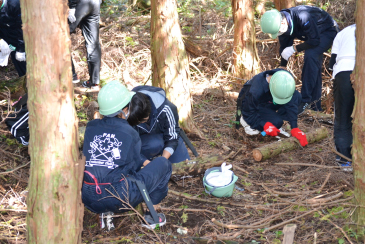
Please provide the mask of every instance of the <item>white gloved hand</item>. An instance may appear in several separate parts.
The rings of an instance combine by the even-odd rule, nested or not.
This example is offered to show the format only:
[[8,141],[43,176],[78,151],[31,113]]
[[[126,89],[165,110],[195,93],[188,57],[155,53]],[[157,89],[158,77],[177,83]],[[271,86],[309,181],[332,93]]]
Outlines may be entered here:
[[10,48],[7,42],[2,39],[0,41],[0,50],[2,55],[4,56],[9,55],[12,50]]
[[26,61],[26,56],[25,52],[16,52],[15,56],[16,60],[17,60],[21,62],[22,61]]
[[294,47],[292,46],[288,47],[287,47],[282,51],[281,56],[286,60],[288,60],[290,56],[292,56],[295,52]]
[[68,20],[71,22],[69,23],[74,23],[76,20],[75,13],[75,9],[69,9],[69,11]]

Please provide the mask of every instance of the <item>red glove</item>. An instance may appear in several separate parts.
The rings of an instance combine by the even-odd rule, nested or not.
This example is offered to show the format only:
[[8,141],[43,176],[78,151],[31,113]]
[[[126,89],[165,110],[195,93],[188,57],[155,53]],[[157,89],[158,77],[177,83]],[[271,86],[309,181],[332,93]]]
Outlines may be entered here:
[[280,130],[275,127],[271,122],[266,122],[266,124],[264,126],[264,131],[265,131],[267,135],[271,136],[275,136],[279,135],[280,131]]
[[306,134],[302,132],[299,128],[295,128],[291,130],[291,135],[299,140],[300,143],[303,147],[307,145],[308,144],[306,136]]

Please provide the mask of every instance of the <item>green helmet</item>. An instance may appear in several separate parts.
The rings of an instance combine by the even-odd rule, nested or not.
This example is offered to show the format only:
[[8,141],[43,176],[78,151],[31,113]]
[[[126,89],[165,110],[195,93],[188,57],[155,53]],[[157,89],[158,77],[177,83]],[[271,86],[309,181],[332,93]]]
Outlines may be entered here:
[[261,19],[260,23],[262,32],[267,33],[274,39],[276,38],[279,32],[281,24],[281,14],[278,10],[274,9],[271,10],[266,12],[265,12],[261,18]]
[[103,86],[98,95],[99,110],[100,114],[104,115],[105,116],[110,115],[119,111],[125,107],[131,100],[135,92],[131,92],[123,85],[118,81],[115,81],[115,80],[108,83],[104,86]]
[[295,82],[293,77],[289,72],[282,70],[275,73],[274,73],[270,80],[269,86],[271,94],[273,98],[273,102],[280,105],[288,103],[291,99],[295,91]]

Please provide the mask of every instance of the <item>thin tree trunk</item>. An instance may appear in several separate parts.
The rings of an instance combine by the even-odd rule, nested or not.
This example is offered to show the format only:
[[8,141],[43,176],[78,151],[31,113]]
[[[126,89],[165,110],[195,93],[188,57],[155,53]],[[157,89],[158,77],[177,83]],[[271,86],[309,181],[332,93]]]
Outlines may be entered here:
[[295,6],[295,1],[293,0],[274,0],[274,4],[276,9],[280,10],[290,8]]
[[151,45],[152,67],[153,72],[152,79],[152,85],[165,89],[168,98],[172,103],[176,105],[179,112],[179,122],[181,127],[188,132],[193,132],[200,134],[196,128],[192,119],[192,106],[190,90],[190,84],[189,61],[185,49],[178,19],[177,6],[176,0],[152,0],[151,5]]
[[[356,64],[354,73],[355,77],[354,85],[355,101],[353,115],[353,144],[352,149],[354,173],[355,185],[355,189],[354,193],[356,205],[365,206],[365,165],[364,161],[365,157],[365,119],[364,121],[365,113],[365,86],[364,82],[365,76],[365,72],[364,68],[365,62],[365,58],[363,54],[365,53],[365,44],[363,40],[365,39],[365,21],[364,17],[365,11],[365,1],[357,1],[356,6]],[[359,226],[365,226],[365,207],[357,207],[353,217],[354,219]]]
[[84,162],[79,158],[77,122],[73,99],[73,88],[71,80],[70,45],[69,27],[66,20],[68,11],[67,2],[63,0],[46,1],[42,0],[21,0],[24,39],[26,46],[27,64],[28,100],[30,137],[29,149],[31,160],[31,172],[29,182],[29,195],[27,199],[28,212],[27,217],[27,235],[28,243],[81,243],[81,237],[83,214],[83,206],[80,192],[83,174]]
[[255,75],[260,72],[259,63],[259,59],[256,47],[255,27],[253,11],[252,0],[232,0],[232,8],[234,20],[234,46],[233,50],[234,70],[235,75],[240,78],[245,79],[249,79]]

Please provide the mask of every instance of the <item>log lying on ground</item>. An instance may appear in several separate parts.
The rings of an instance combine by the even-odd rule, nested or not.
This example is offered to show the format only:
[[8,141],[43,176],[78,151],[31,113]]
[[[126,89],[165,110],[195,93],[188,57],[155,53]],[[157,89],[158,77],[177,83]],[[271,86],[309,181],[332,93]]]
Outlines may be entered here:
[[318,111],[308,110],[303,113],[305,114],[312,117],[317,119],[320,120],[324,120],[333,121],[334,117],[334,115],[332,114],[325,114]]
[[184,161],[179,163],[173,164],[172,165],[172,174],[175,175],[195,175],[199,174],[204,173],[206,169],[213,167],[219,167],[224,162],[224,158],[223,157],[218,155],[213,155],[215,156],[203,157],[199,157],[194,160],[194,162],[186,162]]
[[[277,155],[283,152],[285,152],[293,150],[301,147],[297,139],[293,137],[289,137],[291,138],[285,138],[280,141],[275,142],[255,149],[253,151],[253,157],[255,161],[262,161]],[[306,134],[308,143],[313,143],[321,140],[327,137],[329,133],[328,132],[327,128],[323,127],[320,127],[315,130],[310,132]]]
[[17,98],[23,95],[27,92],[26,83],[26,75],[10,80],[0,82],[0,92],[7,92],[9,91],[5,88],[7,87],[10,91],[12,99],[13,98]]

